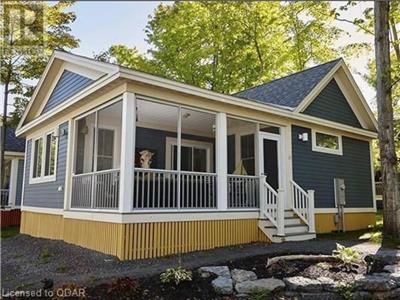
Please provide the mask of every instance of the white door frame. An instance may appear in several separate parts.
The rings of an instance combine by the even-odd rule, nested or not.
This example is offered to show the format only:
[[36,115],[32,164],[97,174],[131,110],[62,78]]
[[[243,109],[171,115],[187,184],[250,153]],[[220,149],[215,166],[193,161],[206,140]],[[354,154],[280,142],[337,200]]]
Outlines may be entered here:
[[285,130],[282,126],[280,129],[280,134],[277,134],[259,131],[259,171],[259,175],[263,175],[264,161],[264,156],[263,141],[264,139],[276,141],[277,143],[278,176],[278,181],[279,189],[283,190],[285,201],[285,207],[286,209],[290,208],[290,200],[287,196],[286,179],[286,162],[285,147],[282,146],[285,140],[284,135]]

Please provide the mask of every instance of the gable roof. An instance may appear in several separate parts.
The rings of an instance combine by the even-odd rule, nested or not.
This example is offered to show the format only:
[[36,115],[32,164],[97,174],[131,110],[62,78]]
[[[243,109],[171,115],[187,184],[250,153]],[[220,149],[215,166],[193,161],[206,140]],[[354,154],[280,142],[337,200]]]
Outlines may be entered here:
[[6,127],[5,144],[5,151],[20,152],[25,152],[25,139],[23,138],[17,138],[15,134],[15,128]]
[[[275,115],[304,121],[323,126],[329,126],[365,136],[376,138],[377,125],[374,116],[351,75],[343,60],[339,59],[298,73],[314,73],[313,69],[319,69],[322,73],[313,80],[315,83],[308,87],[312,90],[304,97],[296,107],[291,107],[268,102],[240,97],[236,95],[228,95],[151,74],[110,63],[102,62],[86,57],[66,52],[55,51],[46,68],[36,88],[33,96],[16,130],[17,135],[21,135],[29,131],[66,110],[79,106],[78,102],[96,93],[100,93],[107,87],[132,81],[190,95],[248,108],[267,112]],[[302,112],[315,98],[331,79],[340,76],[339,87],[346,90],[345,95],[352,108],[357,110],[357,117],[362,119],[362,128],[358,128],[307,115]],[[61,104],[41,114],[37,115],[38,106],[43,108],[46,98],[42,96],[43,90],[50,94],[54,89],[46,82],[52,79],[51,70],[64,63],[71,63],[86,70],[95,70],[104,74],[95,78],[94,82],[90,84],[67,99]],[[279,81],[292,76],[297,77],[297,73],[274,81]],[[301,84],[308,85],[302,76]]]
[[315,87],[342,59],[340,58],[293,74],[292,74],[245,90],[234,94],[235,96],[251,100],[261,101],[266,104],[273,104],[289,108],[294,110]]

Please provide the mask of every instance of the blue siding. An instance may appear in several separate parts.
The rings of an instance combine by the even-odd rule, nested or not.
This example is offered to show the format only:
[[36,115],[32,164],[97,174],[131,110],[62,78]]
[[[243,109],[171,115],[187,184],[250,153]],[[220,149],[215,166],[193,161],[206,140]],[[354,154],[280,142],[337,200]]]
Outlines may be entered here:
[[[57,187],[61,186],[64,188],[65,184],[66,166],[68,135],[64,135],[59,138],[58,144],[58,148],[56,172],[56,181],[36,184],[29,184],[29,183],[32,143],[32,140],[28,140],[27,144],[25,176],[24,197],[24,205],[37,207],[58,208],[63,208],[64,198],[64,191],[59,192]],[[68,130],[68,123],[64,123],[60,125],[60,129]]]
[[23,179],[24,169],[24,160],[20,159],[22,160],[18,160],[17,177],[16,192],[16,196],[15,203],[18,207],[21,204],[22,194]]
[[311,138],[311,129],[293,126],[292,129],[292,136],[293,178],[299,185],[305,189],[311,189],[315,190],[315,206],[318,208],[330,208],[335,207],[333,178],[344,178],[346,186],[346,197],[347,207],[373,207],[373,202],[370,159],[370,151],[368,142],[347,137],[342,137],[343,147],[343,156],[312,151],[312,143],[311,139],[307,142],[299,141],[298,134],[307,132]]
[[322,91],[306,109],[303,113],[305,114],[332,121],[360,128],[362,127],[359,122],[356,116],[352,110],[345,97],[334,79],[322,90]]
[[94,80],[72,72],[65,70],[61,76],[53,91],[46,104],[42,112],[42,114],[48,111],[62,103],[67,99],[93,82]]

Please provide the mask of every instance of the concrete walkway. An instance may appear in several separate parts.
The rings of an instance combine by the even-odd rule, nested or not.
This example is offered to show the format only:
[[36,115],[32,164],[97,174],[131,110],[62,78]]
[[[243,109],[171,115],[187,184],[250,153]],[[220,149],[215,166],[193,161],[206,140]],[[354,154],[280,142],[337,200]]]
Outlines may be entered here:
[[52,279],[56,286],[65,283],[77,282],[86,285],[96,284],[113,277],[127,276],[139,278],[159,274],[168,268],[180,265],[189,269],[207,265],[215,265],[246,257],[262,255],[271,256],[290,254],[331,254],[333,249],[336,249],[336,241],[346,246],[353,246],[365,253],[394,256],[400,257],[400,251],[381,248],[377,245],[355,241],[318,240],[299,242],[290,242],[279,244],[264,244],[260,243],[231,247],[227,247],[206,251],[196,252],[163,258],[123,262],[114,257],[59,241],[35,238],[24,235],[20,235],[2,240],[2,254],[1,258],[2,270],[1,286],[6,289],[17,289],[26,288],[33,289],[42,287],[41,279],[48,278]]

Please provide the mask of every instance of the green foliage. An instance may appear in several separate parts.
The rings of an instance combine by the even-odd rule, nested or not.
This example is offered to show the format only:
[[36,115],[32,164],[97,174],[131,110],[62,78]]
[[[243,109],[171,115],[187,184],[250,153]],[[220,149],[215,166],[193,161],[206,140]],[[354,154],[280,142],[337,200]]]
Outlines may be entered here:
[[357,262],[360,258],[361,255],[360,252],[350,247],[346,247],[342,245],[337,243],[337,249],[332,251],[332,255],[337,258],[341,260],[343,263],[347,264],[351,264]]
[[50,260],[50,259],[53,255],[54,254],[50,252],[48,248],[44,248],[41,252],[39,258],[41,263],[43,264],[47,264]]
[[348,300],[353,299],[353,294],[355,289],[355,285],[353,284],[339,283],[336,288],[336,292],[345,299]]
[[249,298],[247,299],[254,300],[262,300],[269,299],[271,292],[271,291],[267,289],[255,288],[256,289],[252,289],[249,295]]
[[66,265],[62,264],[60,265],[56,268],[56,272],[59,273],[66,273],[68,271],[68,267]]
[[[12,125],[17,124],[26,105],[27,99],[32,93],[33,87],[25,82],[31,80],[37,79],[41,76],[50,56],[54,49],[71,49],[78,46],[79,42],[71,33],[70,24],[75,21],[75,13],[69,11],[74,1],[60,1],[54,4],[50,4],[44,1],[34,1],[23,0],[19,1],[4,1],[0,7],[0,16],[2,20],[10,20],[0,23],[2,34],[0,38],[0,67],[0,82],[9,90],[8,94],[12,95],[17,98],[15,105],[16,111],[12,115]],[[26,32],[26,28],[20,26],[20,15],[25,15],[34,20],[43,20],[43,23],[39,22],[29,29],[34,35],[22,34]],[[16,11],[22,12],[17,15]]]
[[192,272],[188,270],[186,270],[181,267],[176,267],[178,268],[170,268],[160,275],[160,281],[165,284],[165,283],[169,284],[174,283],[177,287],[181,282],[186,281],[192,281]]
[[332,266],[332,265],[326,262],[318,262],[316,266],[324,270],[329,270]]
[[15,236],[19,234],[19,226],[15,226],[11,227],[1,228],[1,239],[7,238]]
[[151,47],[147,56],[140,55],[136,48],[129,48],[119,45],[112,46],[109,50],[99,54],[97,58],[113,62],[117,62],[129,67],[156,74],[168,78],[225,93],[235,92],[305,68],[315,63],[320,63],[337,57],[340,53],[332,45],[343,33],[333,25],[333,15],[329,2],[215,2],[211,1],[191,2],[182,1],[171,4],[160,4],[150,18],[146,27],[147,41]]
[[138,281],[129,277],[123,277],[115,280],[111,282],[107,290],[107,296],[111,299],[135,299],[135,297],[138,291]]

